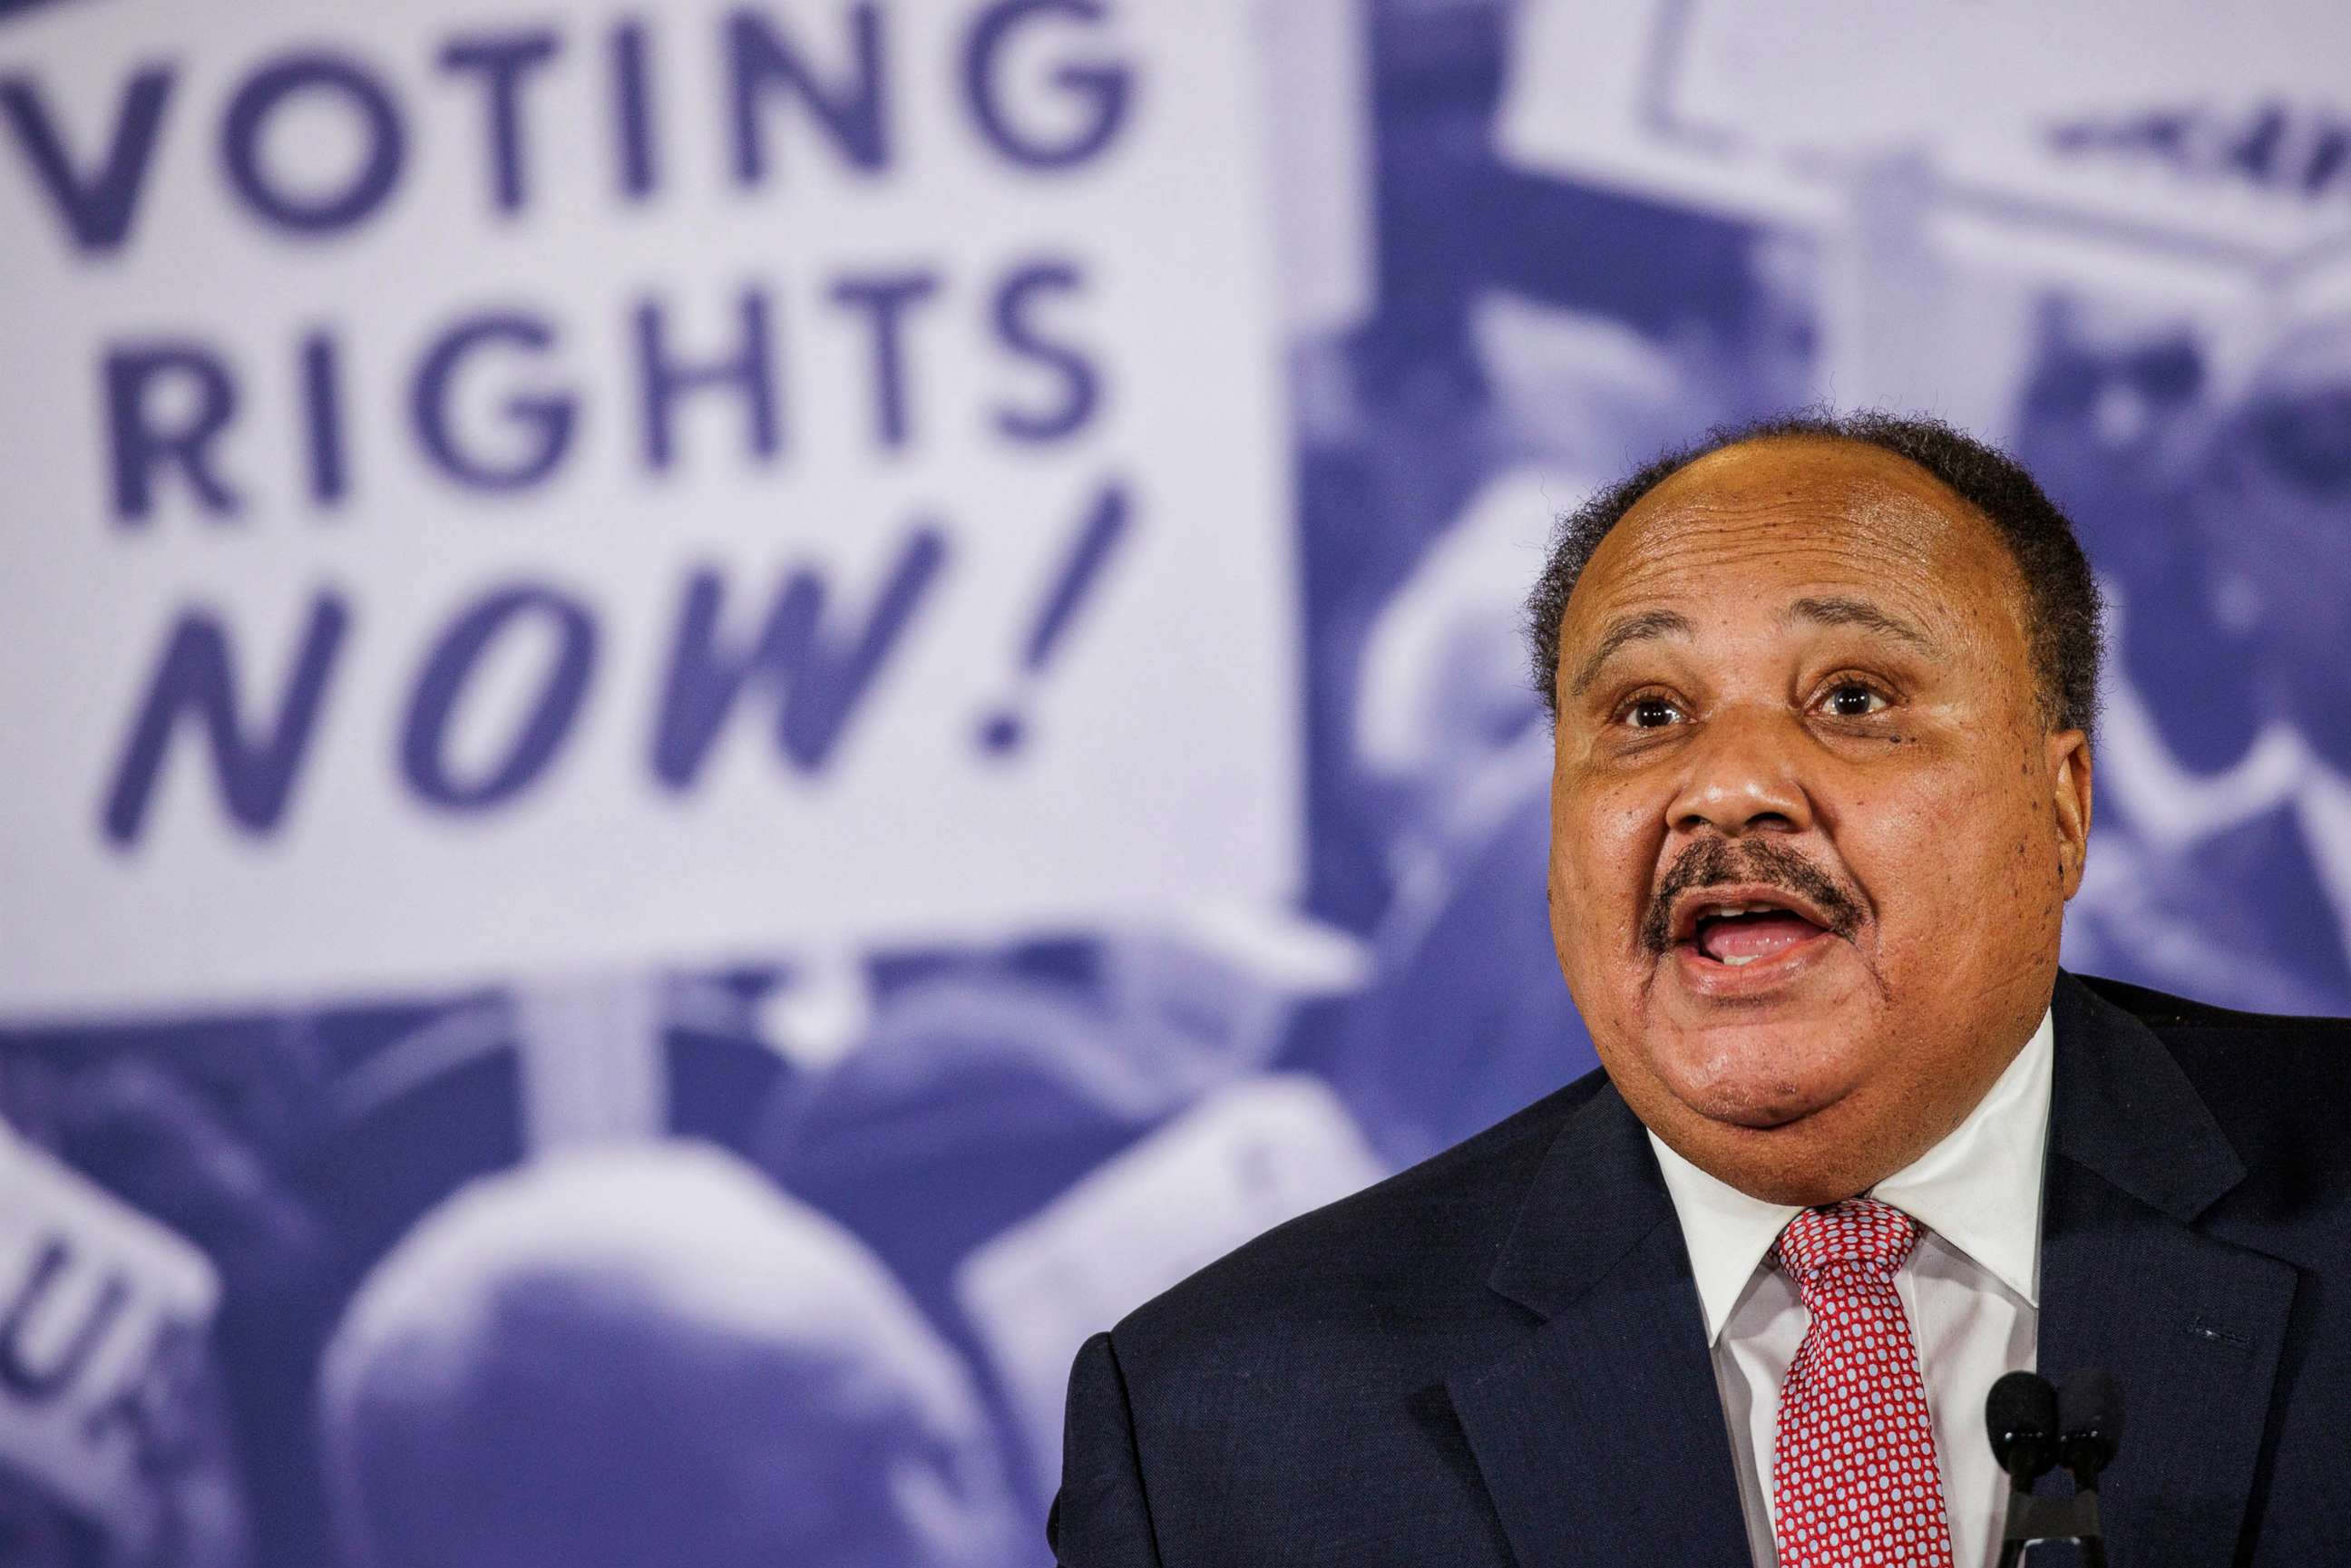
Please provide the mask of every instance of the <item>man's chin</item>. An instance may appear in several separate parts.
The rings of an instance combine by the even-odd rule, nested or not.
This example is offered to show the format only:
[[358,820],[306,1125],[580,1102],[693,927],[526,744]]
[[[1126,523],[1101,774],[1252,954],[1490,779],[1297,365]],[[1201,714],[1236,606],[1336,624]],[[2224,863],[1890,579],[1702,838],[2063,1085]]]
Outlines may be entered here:
[[1698,1116],[1685,1119],[1665,1141],[1691,1164],[1742,1193],[1766,1202],[1808,1207],[1835,1202],[1865,1189],[1878,1175],[1865,1158],[1857,1158],[1850,1128],[1840,1128],[1836,1104],[1764,1126]]
[[1677,1095],[1685,1108],[1709,1125],[1731,1134],[1773,1134],[1792,1132],[1840,1104],[1850,1092],[1850,1084],[1842,1081],[1802,1085],[1779,1080],[1750,1084],[1717,1082],[1684,1088]]
[[1823,975],[1800,996],[1783,996],[1768,1007],[1723,1008],[1672,998],[1651,1014],[1648,1061],[1655,1075],[1686,1110],[1713,1124],[1756,1133],[1781,1130],[1815,1117],[1841,1103],[1859,1082],[1879,1020],[1868,1004],[1875,998],[1856,975]]

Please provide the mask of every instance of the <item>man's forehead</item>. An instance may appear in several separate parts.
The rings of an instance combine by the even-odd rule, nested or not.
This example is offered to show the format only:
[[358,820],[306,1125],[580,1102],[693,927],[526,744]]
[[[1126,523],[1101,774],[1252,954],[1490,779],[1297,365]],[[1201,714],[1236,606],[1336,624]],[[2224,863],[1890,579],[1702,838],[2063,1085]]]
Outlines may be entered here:
[[1625,524],[1746,511],[1786,512],[1791,517],[1833,523],[1867,517],[1891,509],[1951,524],[1979,520],[1970,507],[1928,471],[1906,457],[1868,444],[1833,436],[1801,434],[1759,438],[1728,446],[1690,462],[1668,476],[1627,510]]
[[1763,577],[1912,583],[1917,587],[2010,586],[2015,566],[1988,521],[1931,475],[1896,455],[1860,443],[1812,437],[1782,437],[1741,444],[1696,460],[1662,481],[1633,506],[1596,549],[1570,601],[1570,620],[1593,600],[1698,589],[1759,587]]

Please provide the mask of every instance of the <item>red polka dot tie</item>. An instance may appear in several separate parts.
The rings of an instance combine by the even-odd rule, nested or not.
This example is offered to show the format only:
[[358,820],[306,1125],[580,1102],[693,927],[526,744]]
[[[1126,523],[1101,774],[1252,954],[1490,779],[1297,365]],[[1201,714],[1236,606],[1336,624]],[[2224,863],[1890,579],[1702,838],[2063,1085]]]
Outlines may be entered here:
[[1928,1414],[1912,1333],[1894,1279],[1917,1241],[1917,1223],[1898,1209],[1869,1198],[1855,1198],[1795,1215],[1773,1249],[1773,1260],[1794,1280],[1811,1320],[1782,1387],[1774,1451],[1775,1532],[1781,1568],[1844,1568],[1855,1563],[1905,1568],[1952,1568],[1952,1551]]

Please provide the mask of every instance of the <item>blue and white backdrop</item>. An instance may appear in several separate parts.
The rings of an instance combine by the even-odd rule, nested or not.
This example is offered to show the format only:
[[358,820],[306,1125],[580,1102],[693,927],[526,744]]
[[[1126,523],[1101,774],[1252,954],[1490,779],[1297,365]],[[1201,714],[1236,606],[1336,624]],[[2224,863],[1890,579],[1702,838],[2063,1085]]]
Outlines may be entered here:
[[2190,0],[1886,7],[1853,0],[0,0],[0,1563],[153,1568],[832,1564],[982,1568],[1041,1563],[1066,1364],[1082,1335],[1252,1233],[1439,1148],[1593,1065],[1550,952],[1541,898],[1547,748],[1516,622],[1552,516],[1653,450],[1719,422],[1815,401],[1932,411],[2011,444],[2075,515],[2115,605],[2095,852],[2066,936],[2075,966],[2252,1008],[2351,1011],[2351,14],[2319,0],[2270,0],[2261,19]]

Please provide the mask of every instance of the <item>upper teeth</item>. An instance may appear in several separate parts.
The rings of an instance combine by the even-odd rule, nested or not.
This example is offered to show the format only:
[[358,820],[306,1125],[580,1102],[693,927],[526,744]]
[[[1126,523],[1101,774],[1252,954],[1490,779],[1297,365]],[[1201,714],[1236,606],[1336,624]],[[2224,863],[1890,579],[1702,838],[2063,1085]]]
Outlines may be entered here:
[[1738,915],[1751,913],[1761,913],[1775,909],[1779,906],[1761,904],[1719,904],[1703,908],[1700,912],[1699,918],[1708,918]]

